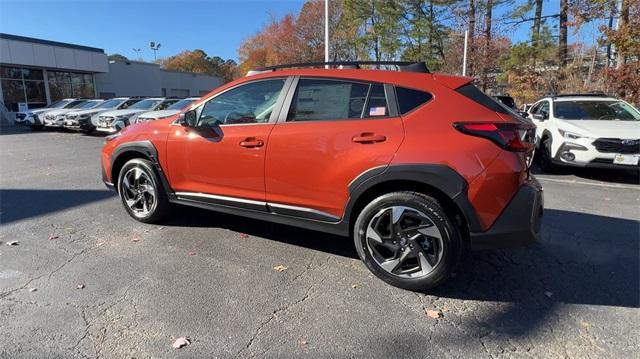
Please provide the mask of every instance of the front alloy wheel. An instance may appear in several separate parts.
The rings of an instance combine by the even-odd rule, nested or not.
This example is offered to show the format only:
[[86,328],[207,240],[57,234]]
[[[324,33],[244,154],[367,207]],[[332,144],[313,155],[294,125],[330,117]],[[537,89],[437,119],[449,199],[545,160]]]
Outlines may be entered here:
[[144,159],[133,159],[124,164],[119,173],[118,180],[118,192],[121,198],[123,204],[128,213],[136,220],[146,223],[154,223],[162,219],[168,210],[169,204],[165,191],[152,163]]
[[138,167],[133,167],[124,174],[122,184],[122,196],[124,201],[132,213],[137,217],[146,217],[154,210],[157,204],[157,190],[153,182],[150,178],[148,174]]

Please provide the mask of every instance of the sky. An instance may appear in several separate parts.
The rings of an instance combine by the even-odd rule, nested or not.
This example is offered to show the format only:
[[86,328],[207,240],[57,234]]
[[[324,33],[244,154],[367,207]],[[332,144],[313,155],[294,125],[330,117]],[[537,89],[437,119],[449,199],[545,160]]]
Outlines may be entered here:
[[[243,40],[257,32],[273,18],[279,18],[288,13],[298,14],[304,0],[205,0],[189,1],[167,0],[81,0],[69,1],[47,0],[0,0],[0,32],[101,48],[108,54],[119,53],[132,59],[138,58],[133,48],[141,49],[140,56],[148,62],[154,59],[153,51],[149,49],[149,41],[161,42],[157,57],[171,56],[184,50],[203,49],[208,55],[237,60],[237,49]],[[531,23],[507,30],[512,42],[527,41]],[[570,42],[577,39],[593,43],[595,25],[586,28],[579,34],[570,34]],[[543,7],[543,14],[557,13],[560,0],[546,0]],[[501,16],[508,8],[497,8],[495,18]]]

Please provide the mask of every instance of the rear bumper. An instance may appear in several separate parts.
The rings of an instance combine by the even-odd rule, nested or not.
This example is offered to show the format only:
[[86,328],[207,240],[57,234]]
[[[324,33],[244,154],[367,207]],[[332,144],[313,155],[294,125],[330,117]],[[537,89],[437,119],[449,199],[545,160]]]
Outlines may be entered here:
[[481,232],[473,232],[470,234],[471,240],[471,249],[476,250],[507,247],[531,244],[538,240],[539,236],[544,203],[542,187],[536,179],[533,178],[521,186],[519,190],[494,223],[487,231]]

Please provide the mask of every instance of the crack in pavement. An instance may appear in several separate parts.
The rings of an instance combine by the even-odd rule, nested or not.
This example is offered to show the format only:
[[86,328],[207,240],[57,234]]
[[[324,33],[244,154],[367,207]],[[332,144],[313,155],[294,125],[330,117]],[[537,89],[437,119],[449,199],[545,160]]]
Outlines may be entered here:
[[[280,307],[273,311],[269,317],[258,325],[252,336],[244,347],[237,353],[233,357],[234,359],[240,357],[245,351],[250,350],[256,340],[262,332],[263,328],[277,318],[278,314],[285,312],[291,308],[296,306],[302,303],[308,299],[312,290],[315,286],[320,284],[325,281],[325,277],[318,282],[312,285],[308,288],[303,296],[299,299],[293,302],[284,305]],[[318,269],[328,264],[331,256],[327,256],[326,262],[315,268]],[[303,272],[305,272],[312,267],[311,262]],[[255,357],[254,353],[249,355],[250,359],[251,358]],[[269,349],[260,354],[260,356],[264,355]]]
[[2,293],[0,293],[0,300],[18,291],[26,288],[30,284],[35,281],[40,279],[45,276],[47,276],[47,281],[51,280],[51,276],[61,270],[79,256],[81,256],[93,248],[88,247],[73,254],[69,259],[64,262],[59,266],[52,271],[48,273],[43,273],[37,276],[30,279],[22,285],[18,287]]

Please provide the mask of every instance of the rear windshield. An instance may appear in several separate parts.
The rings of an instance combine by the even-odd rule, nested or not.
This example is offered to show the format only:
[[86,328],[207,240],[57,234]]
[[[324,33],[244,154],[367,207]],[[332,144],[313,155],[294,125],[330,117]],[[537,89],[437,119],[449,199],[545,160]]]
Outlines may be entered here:
[[472,84],[468,84],[456,89],[456,92],[491,110],[499,113],[508,114],[514,114],[507,107],[499,102],[488,96]]

